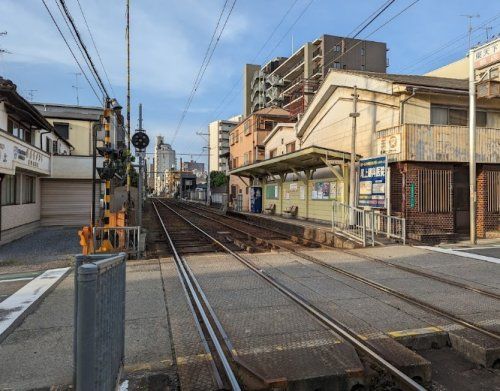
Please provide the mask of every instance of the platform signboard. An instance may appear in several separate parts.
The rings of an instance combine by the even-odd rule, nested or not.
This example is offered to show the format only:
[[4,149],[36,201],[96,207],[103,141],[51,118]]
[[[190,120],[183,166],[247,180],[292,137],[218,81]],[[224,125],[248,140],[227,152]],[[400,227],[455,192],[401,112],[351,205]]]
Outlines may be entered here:
[[358,207],[386,208],[386,195],[387,156],[378,156],[359,160]]

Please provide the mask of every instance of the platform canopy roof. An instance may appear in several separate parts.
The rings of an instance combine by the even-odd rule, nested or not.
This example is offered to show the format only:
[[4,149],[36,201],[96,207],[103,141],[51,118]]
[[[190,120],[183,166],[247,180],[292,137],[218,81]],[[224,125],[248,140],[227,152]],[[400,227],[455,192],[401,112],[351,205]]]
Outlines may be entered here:
[[[230,171],[229,174],[244,177],[261,177],[312,170],[338,164],[345,162],[350,161],[350,153],[314,146],[309,147],[252,164],[236,168]],[[357,158],[361,158],[358,154]]]

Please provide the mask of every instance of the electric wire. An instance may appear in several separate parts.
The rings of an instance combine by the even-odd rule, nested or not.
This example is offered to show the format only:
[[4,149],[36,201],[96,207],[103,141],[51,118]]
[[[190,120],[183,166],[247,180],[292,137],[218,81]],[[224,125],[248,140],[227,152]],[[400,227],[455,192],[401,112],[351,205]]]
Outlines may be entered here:
[[202,70],[200,76],[197,81],[195,81],[193,92],[189,98],[185,108],[182,114],[171,141],[171,145],[174,145],[175,140],[180,129],[182,125],[192,102],[205,73],[210,63],[214,53],[231,15],[238,0],[234,0],[231,6],[223,24],[217,37],[213,45],[205,64],[202,64]]
[[101,103],[101,99],[96,91],[94,87],[79,61],[78,60],[69,43],[63,33],[52,13],[47,5],[45,0],[41,0],[48,13],[53,23],[56,27],[59,33],[64,41],[70,52],[72,56],[85,78],[87,82],[91,88],[94,94],[100,103]]
[[102,80],[88,51],[77,27],[71,15],[71,14],[66,5],[65,0],[59,0],[59,2],[62,6],[65,14],[69,21],[78,39],[78,41],[84,50],[85,54],[89,61],[92,69],[99,82],[100,86],[103,90],[105,94],[105,97],[109,99],[109,95],[107,91],[106,87]]
[[103,97],[104,95],[105,97],[105,93],[104,91],[100,85],[91,67],[90,63],[83,50],[83,49],[79,43],[78,39],[70,25],[60,4],[56,1],[55,2],[57,7],[73,39],[81,55],[88,67],[91,75],[92,76],[94,81],[99,89]]
[[[299,0],[295,0],[289,7],[283,15],[279,22],[268,37],[255,56],[252,57],[251,63],[255,62],[260,54],[261,54],[264,48],[265,48],[284,21]],[[243,81],[243,77],[241,73],[239,78],[233,85],[226,95],[224,97],[221,102],[212,112],[212,117],[217,118],[219,114],[219,110],[222,108],[226,101],[233,92],[238,85]]]
[[88,31],[94,48],[97,54],[100,63],[110,88],[113,94],[113,96],[116,96],[115,92],[109,78],[108,74],[104,65],[99,51],[96,44],[92,33],[86,17],[80,2],[80,0],[77,0],[77,3]]

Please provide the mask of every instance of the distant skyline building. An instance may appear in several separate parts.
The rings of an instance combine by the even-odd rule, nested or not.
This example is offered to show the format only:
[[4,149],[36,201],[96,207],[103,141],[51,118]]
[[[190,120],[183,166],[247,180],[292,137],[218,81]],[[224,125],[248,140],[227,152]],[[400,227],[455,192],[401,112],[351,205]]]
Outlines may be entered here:
[[183,162],[182,166],[182,171],[194,171],[203,172],[205,167],[205,164],[201,162],[197,162],[197,161],[192,160],[190,161]]
[[209,167],[210,171],[221,171],[225,172],[229,169],[227,163],[229,155],[229,134],[242,120],[242,115],[238,115],[225,120],[219,120],[211,122],[208,126],[209,134],[210,151],[209,162]]
[[165,177],[165,172],[171,170],[176,170],[176,155],[170,144],[164,142],[163,136],[157,136],[154,154],[154,177],[155,179],[154,184],[155,190],[155,194],[160,194],[165,191],[165,186],[166,182]]
[[277,57],[262,66],[253,64],[245,64],[243,81],[244,85],[243,112],[244,118],[260,109],[273,106],[283,108],[291,113],[293,118],[303,113],[325,77],[331,68],[385,73],[387,68],[387,50],[386,43],[328,35],[323,35],[312,42],[307,42],[289,57]]

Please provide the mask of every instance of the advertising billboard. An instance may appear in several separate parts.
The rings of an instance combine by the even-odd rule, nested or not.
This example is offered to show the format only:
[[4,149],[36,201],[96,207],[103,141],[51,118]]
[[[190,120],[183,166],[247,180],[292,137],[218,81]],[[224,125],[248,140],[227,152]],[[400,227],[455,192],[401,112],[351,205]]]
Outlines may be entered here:
[[358,199],[358,207],[386,208],[386,190],[387,160],[387,156],[379,156],[359,160],[359,182],[358,186],[359,190]]

